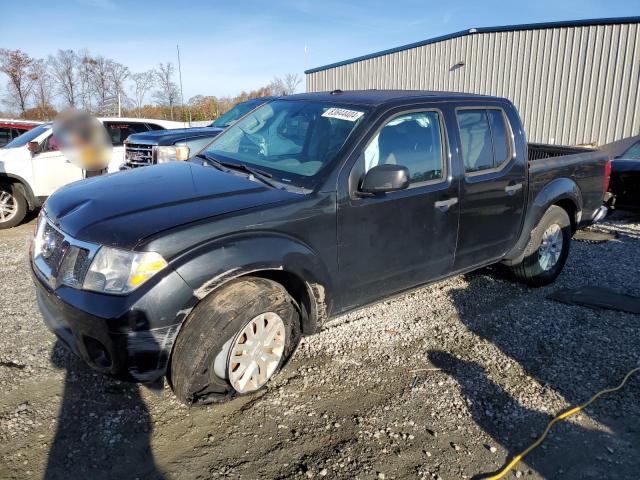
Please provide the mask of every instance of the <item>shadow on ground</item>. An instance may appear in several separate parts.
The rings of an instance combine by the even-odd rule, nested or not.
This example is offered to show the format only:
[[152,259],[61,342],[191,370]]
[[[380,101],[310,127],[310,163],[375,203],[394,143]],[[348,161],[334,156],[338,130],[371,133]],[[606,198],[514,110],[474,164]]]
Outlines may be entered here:
[[115,381],[93,372],[57,342],[52,352],[52,363],[58,368],[66,370],[63,396],[54,438],[50,447],[44,479],[99,478],[129,478],[160,479],[164,477],[157,469],[150,445],[152,426],[148,409],[140,396],[138,385]]
[[[540,384],[538,392],[522,392],[526,396],[541,397],[534,404],[543,406],[545,393],[556,392],[572,405],[583,403],[599,390],[619,383],[626,372],[640,363],[640,317],[635,315],[560,305],[545,299],[546,311],[537,311],[526,307],[526,298],[531,292],[514,284],[513,293],[522,309],[516,312],[509,308],[495,309],[494,291],[497,282],[485,271],[467,275],[467,280],[474,288],[456,290],[450,293],[462,321],[471,332],[492,343],[505,355],[516,361],[526,373]],[[586,416],[599,424],[597,429],[564,422],[555,426],[547,440],[515,468],[526,471],[532,468],[545,478],[581,479],[620,478],[637,479],[640,468],[640,378],[633,377],[623,390],[601,399],[586,411]],[[468,402],[472,418],[494,441],[502,445],[509,453],[505,463],[533,442],[557,412],[528,409],[500,385],[519,385],[522,380],[517,372],[493,372],[504,377],[498,383],[490,378],[481,364],[434,349],[428,353],[430,361],[458,382]],[[566,309],[578,309],[568,314]],[[486,474],[475,478],[486,478]]]

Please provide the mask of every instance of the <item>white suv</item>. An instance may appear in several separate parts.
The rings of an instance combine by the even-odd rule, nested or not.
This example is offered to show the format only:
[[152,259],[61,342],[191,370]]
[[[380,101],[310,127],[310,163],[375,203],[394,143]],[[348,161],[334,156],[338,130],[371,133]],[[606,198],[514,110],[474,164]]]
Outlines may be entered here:
[[[85,178],[85,171],[71,163],[59,149],[53,136],[52,123],[45,123],[21,135],[0,149],[0,229],[10,228],[19,224],[28,212],[40,206],[49,195],[59,188],[72,182]],[[107,130],[113,145],[113,155],[108,168],[108,172],[117,172],[119,167],[124,161],[124,141],[130,134],[156,130],[182,128],[186,124],[179,122],[150,119],[126,118],[99,118]],[[30,142],[37,142],[38,146],[34,153],[28,149]]]

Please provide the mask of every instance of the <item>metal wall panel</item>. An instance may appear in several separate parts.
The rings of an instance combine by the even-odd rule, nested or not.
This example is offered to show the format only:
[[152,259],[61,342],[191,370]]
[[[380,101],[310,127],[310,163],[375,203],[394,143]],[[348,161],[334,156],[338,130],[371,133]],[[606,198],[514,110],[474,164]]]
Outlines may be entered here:
[[[413,89],[468,92],[508,97],[518,107],[530,141],[571,145],[595,143],[602,144],[640,133],[640,23],[595,25],[474,33],[369,58],[306,74],[306,87],[309,92],[320,91],[366,89]],[[459,62],[465,62],[463,67],[455,67]]]

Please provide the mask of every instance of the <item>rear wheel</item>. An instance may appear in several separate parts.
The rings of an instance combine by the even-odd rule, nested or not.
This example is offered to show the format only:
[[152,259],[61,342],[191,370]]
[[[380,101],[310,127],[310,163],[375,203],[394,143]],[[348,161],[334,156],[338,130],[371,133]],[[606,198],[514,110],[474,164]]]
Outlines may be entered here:
[[569,217],[566,211],[560,207],[554,205],[547,210],[531,234],[529,243],[526,248],[523,261],[519,264],[510,268],[517,280],[534,287],[543,286],[553,282],[561,273],[569,253],[571,237],[571,225]]
[[27,211],[27,204],[26,200],[20,191],[12,184],[0,184],[0,229],[5,229],[17,226],[25,218]]
[[268,279],[247,277],[225,286],[202,301],[194,310],[183,327],[176,341],[171,361],[170,382],[177,397],[185,403],[207,403],[223,401],[235,395],[251,393],[263,387],[291,356],[299,342],[301,334],[299,313],[293,300],[281,285]]

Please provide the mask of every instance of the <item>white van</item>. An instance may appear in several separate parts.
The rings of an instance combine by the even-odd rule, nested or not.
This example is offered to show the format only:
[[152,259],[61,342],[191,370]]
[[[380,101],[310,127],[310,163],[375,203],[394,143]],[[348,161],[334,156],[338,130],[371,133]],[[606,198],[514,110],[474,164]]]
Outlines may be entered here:
[[[62,186],[84,178],[85,172],[70,162],[58,148],[57,143],[52,135],[53,123],[45,123],[19,136],[0,149],[0,229],[10,228],[19,224],[28,212],[40,206],[49,195]],[[124,141],[130,134],[156,130],[182,128],[186,125],[180,122],[150,119],[128,118],[98,118],[104,125],[112,141],[113,147],[113,155],[108,168],[108,172],[117,172],[119,167],[124,161]],[[37,142],[38,146],[33,153],[29,148],[29,142]]]

